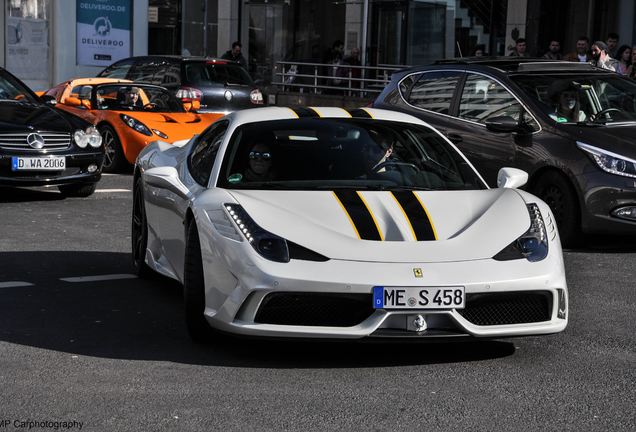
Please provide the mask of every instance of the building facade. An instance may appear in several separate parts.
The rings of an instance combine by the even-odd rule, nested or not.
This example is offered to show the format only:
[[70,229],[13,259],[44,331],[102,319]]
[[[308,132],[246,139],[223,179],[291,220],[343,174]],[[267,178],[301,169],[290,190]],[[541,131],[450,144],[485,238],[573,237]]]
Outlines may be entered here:
[[478,46],[487,54],[507,55],[516,38],[525,37],[532,55],[542,55],[553,38],[561,41],[564,52],[572,51],[579,36],[586,35],[592,40],[605,39],[609,31],[620,34],[619,44],[633,45],[636,41],[636,10],[633,0],[261,0],[0,0],[0,21],[5,26],[0,35],[0,64],[38,90],[47,88],[58,82],[77,76],[93,76],[106,65],[126,56],[152,54],[221,55],[230,48],[233,41],[241,40],[251,74],[266,83],[274,81],[277,61],[327,62],[333,58],[332,46],[338,41],[343,43],[345,57],[358,48],[362,65],[408,65],[425,64],[441,58],[471,55]]

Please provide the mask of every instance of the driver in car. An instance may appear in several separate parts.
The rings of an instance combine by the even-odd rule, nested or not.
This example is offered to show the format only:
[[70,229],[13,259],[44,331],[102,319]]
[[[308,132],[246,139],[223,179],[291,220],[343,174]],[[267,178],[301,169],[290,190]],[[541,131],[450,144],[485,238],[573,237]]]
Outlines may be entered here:
[[365,169],[367,176],[373,174],[385,171],[385,168],[381,165],[388,161],[393,153],[393,146],[392,144],[387,147],[375,143],[372,145],[366,144],[363,149],[363,157]]
[[137,87],[131,87],[125,94],[125,98],[122,105],[129,108],[129,109],[133,109],[141,107],[142,103],[140,93],[140,89]]
[[578,90],[565,81],[556,81],[550,89],[550,95],[556,107],[554,112],[550,114],[550,117],[557,122],[581,122],[587,120],[587,115],[581,109]]

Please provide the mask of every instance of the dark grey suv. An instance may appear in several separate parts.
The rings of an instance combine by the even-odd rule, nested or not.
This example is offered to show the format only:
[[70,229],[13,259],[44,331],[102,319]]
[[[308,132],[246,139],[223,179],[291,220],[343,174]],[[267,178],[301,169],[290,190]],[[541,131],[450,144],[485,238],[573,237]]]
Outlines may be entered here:
[[198,112],[229,112],[241,109],[263,106],[265,102],[263,94],[254,82],[247,71],[238,63],[229,60],[200,57],[162,56],[139,56],[123,59],[113,64],[99,73],[98,77],[118,78],[131,80],[136,82],[153,84],[162,86],[174,92],[177,97],[184,100],[198,99],[202,105]]
[[580,232],[636,234],[636,82],[586,64],[541,61],[537,59],[513,59],[509,58],[480,58],[445,61],[430,66],[411,68],[394,74],[391,82],[372,106],[406,112],[425,120],[446,135],[471,161],[489,184],[495,186],[498,169],[509,165],[529,172],[527,189],[547,202],[555,214],[563,242],[572,245]]

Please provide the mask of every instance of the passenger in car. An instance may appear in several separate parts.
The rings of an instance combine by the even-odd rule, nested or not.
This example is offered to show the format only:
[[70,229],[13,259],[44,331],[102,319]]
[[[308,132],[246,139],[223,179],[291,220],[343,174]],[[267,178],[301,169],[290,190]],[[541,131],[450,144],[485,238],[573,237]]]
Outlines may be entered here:
[[274,179],[275,175],[273,169],[272,170],[273,162],[272,152],[269,145],[264,143],[258,142],[252,146],[248,154],[248,167],[244,176],[245,180],[250,181],[270,181]]
[[570,83],[565,81],[556,81],[550,88],[549,92],[550,98],[555,103],[555,111],[549,115],[552,119],[558,122],[579,122],[587,120],[587,116],[581,108],[578,90],[576,88],[572,87]]

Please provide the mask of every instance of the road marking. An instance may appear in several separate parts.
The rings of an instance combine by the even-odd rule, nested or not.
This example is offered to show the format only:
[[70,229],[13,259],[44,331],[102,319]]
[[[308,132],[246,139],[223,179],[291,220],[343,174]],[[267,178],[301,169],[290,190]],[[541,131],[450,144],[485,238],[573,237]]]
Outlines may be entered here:
[[33,286],[33,284],[28,282],[18,281],[9,281],[7,282],[0,282],[0,288],[9,288],[20,287]]
[[134,279],[138,276],[131,274],[111,274],[109,275],[84,276],[78,277],[74,277],[60,278],[61,282],[62,281],[73,283],[91,282],[102,281],[114,280],[127,279]]
[[98,189],[94,191],[97,193],[127,193],[132,191],[128,189],[127,189]]

